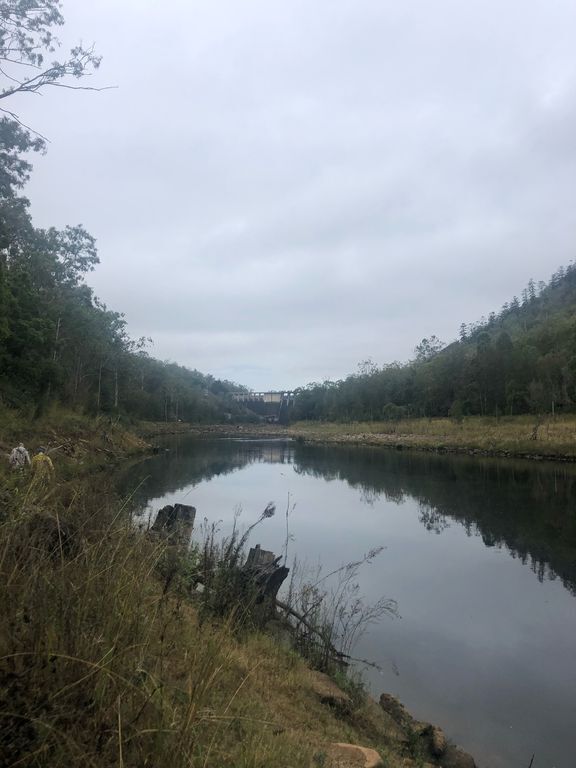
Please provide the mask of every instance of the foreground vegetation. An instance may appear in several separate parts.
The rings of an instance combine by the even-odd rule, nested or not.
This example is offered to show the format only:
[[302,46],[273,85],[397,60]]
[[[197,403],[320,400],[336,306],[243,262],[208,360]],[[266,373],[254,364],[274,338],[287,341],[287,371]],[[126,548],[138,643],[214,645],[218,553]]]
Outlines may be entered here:
[[0,720],[0,762],[4,765],[63,766],[83,764],[94,766],[254,766],[325,766],[331,740],[375,745],[391,767],[404,764],[392,721],[356,688],[346,714],[324,706],[314,691],[312,673],[299,655],[283,648],[246,622],[240,605],[225,611],[219,620],[202,610],[202,603],[190,589],[190,574],[165,540],[138,532],[128,513],[128,508],[94,479],[62,483],[57,489],[33,483],[25,474],[2,475],[3,491],[0,502]]

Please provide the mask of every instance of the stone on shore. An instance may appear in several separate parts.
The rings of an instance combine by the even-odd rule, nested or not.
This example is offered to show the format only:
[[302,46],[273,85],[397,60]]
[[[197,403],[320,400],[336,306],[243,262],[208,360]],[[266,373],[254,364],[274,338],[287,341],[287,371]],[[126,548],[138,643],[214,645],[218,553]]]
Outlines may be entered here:
[[384,764],[379,754],[373,749],[345,743],[334,743],[329,745],[327,752],[328,761],[325,768],[382,768]]
[[379,702],[382,709],[391,716],[394,721],[403,728],[408,727],[412,727],[415,721],[400,701],[395,697],[386,693],[381,694]]
[[428,723],[416,720],[396,697],[389,694],[383,693],[379,701],[381,707],[395,722],[404,731],[406,744],[417,738],[418,746],[424,760],[428,760],[431,765],[439,765],[443,768],[476,768],[476,764],[471,756],[454,745],[449,744],[443,731],[439,728]]

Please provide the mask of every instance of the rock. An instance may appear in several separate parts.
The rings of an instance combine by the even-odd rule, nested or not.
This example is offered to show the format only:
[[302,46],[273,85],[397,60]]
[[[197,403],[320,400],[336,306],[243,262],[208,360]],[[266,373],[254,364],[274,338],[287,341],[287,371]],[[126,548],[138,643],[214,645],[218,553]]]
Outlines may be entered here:
[[440,728],[432,726],[431,735],[431,748],[432,754],[436,757],[440,757],[445,753],[447,746],[447,741],[444,732]]
[[328,759],[326,768],[381,768],[384,764],[379,754],[373,749],[345,743],[334,743],[329,745],[327,753]]
[[471,756],[458,748],[449,744],[442,729],[427,723],[414,719],[399,700],[390,694],[383,693],[379,699],[380,706],[399,726],[405,733],[407,740],[417,737],[423,759],[437,761],[444,768],[476,768],[476,764]]
[[340,689],[327,674],[315,671],[311,673],[311,687],[313,691],[323,703],[327,704],[344,713],[350,712],[352,707],[352,701],[349,695]]
[[447,740],[443,731],[438,727],[426,724],[419,735],[425,739],[427,749],[433,757],[438,758],[442,756],[446,752],[447,746]]
[[442,768],[477,768],[475,761],[470,755],[457,747],[450,745],[448,745],[442,759]]
[[380,695],[379,704],[384,711],[391,716],[394,721],[403,727],[413,727],[414,720],[413,719],[404,706],[397,698],[387,693],[384,693]]

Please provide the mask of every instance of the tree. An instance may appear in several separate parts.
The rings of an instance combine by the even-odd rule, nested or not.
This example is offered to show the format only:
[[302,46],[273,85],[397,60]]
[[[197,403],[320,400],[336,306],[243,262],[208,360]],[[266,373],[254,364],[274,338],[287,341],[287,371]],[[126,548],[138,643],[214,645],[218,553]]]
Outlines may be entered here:
[[374,374],[378,371],[377,365],[373,362],[371,358],[367,359],[359,362],[357,367],[359,376],[370,376]]
[[[89,87],[73,85],[71,81],[80,79],[99,67],[102,58],[95,54],[93,47],[85,48],[81,45],[74,47],[62,61],[54,60],[47,65],[46,56],[54,53],[60,44],[53,30],[64,23],[59,0],[0,0],[0,60],[3,79],[0,91],[0,100],[6,99],[18,93],[36,93],[47,87],[84,88]],[[4,111],[17,120],[16,114],[0,107]]]
[[423,338],[421,342],[414,349],[416,361],[421,362],[429,360],[440,352],[445,346],[444,342],[443,342],[434,335],[429,338]]

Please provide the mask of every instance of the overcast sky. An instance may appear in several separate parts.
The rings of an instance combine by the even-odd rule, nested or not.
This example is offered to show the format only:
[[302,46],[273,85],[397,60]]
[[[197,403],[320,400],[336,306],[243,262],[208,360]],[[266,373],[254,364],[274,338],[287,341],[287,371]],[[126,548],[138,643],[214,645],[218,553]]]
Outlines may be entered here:
[[453,340],[461,323],[475,321],[520,292],[530,277],[540,281],[576,254],[576,4],[571,0],[320,0],[171,0],[66,0],[63,42],[94,42],[104,59],[93,84],[119,86],[101,94],[53,90],[40,97],[22,95],[14,105],[23,119],[52,140],[47,156],[34,159],[35,171],[27,191],[37,226],[82,224],[97,238],[101,263],[88,281],[110,308],[125,312],[131,336],[152,336],[151,354],[260,389],[292,387],[348,374],[369,356],[378,364],[407,359],[424,335]]

